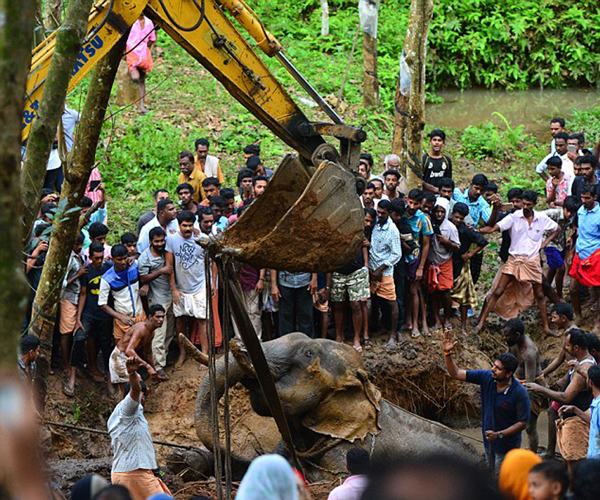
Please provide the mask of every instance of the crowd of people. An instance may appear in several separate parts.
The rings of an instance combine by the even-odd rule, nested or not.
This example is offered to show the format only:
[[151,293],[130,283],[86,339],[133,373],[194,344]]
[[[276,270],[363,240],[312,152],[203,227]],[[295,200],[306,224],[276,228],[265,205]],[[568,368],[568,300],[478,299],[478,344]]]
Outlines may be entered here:
[[[501,474],[501,464],[512,450],[521,446],[521,432],[527,430],[531,451],[538,452],[537,417],[545,409],[549,416],[548,458],[553,459],[557,443],[574,485],[578,477],[573,466],[584,459],[600,458],[600,367],[600,341],[594,333],[583,330],[582,306],[595,312],[589,325],[597,334],[600,327],[600,176],[597,154],[585,149],[583,134],[567,134],[563,118],[552,121],[550,152],[535,169],[547,183],[544,195],[524,186],[510,186],[503,200],[498,186],[482,173],[475,174],[464,188],[454,181],[452,160],[444,151],[447,136],[439,129],[429,133],[430,150],[423,155],[421,187],[409,189],[400,169],[401,159],[393,153],[385,157],[383,172],[376,175],[375,158],[363,152],[357,172],[367,181],[360,200],[364,208],[364,240],[353,259],[342,268],[326,275],[259,268],[243,263],[236,265],[245,305],[256,334],[263,342],[298,330],[312,337],[329,337],[330,311],[336,341],[345,342],[347,323],[356,352],[372,348],[371,332],[385,332],[386,347],[391,350],[426,335],[441,339],[449,376],[481,386],[483,435],[490,467]],[[179,172],[175,191],[163,187],[153,193],[154,208],[140,215],[136,227],[109,238],[118,244],[108,245],[110,228],[105,187],[98,167],[92,172],[81,208],[87,222],[73,247],[63,285],[52,349],[52,369],[64,371],[63,393],[72,398],[82,369],[111,393],[125,395],[108,422],[115,451],[112,482],[130,487],[134,499],[146,499],[148,489],[135,493],[140,484],[160,485],[149,476],[155,467],[151,438],[146,451],[131,423],[147,428],[141,407],[144,384],[139,379],[139,371],[156,383],[168,381],[167,365],[185,363],[186,353],[176,334],[182,333],[205,354],[209,348],[207,327],[210,310],[216,346],[223,344],[224,305],[215,265],[196,240],[227,230],[266,189],[274,172],[262,163],[259,144],[251,144],[243,149],[244,168],[239,170],[234,188],[227,187],[218,157],[210,154],[209,140],[197,139],[194,152],[182,151],[178,156]],[[491,370],[462,370],[454,362],[453,321],[459,338],[480,333],[492,311],[504,320],[503,335],[509,351],[496,357]],[[33,300],[45,261],[59,194],[58,175],[51,168],[28,250],[26,270],[33,295],[22,329],[27,333]],[[517,316],[535,303],[544,335],[562,338],[560,355],[543,369],[538,348]],[[490,233],[501,233],[497,274],[486,295],[476,292]],[[567,485],[556,465],[541,463],[530,474],[530,483],[560,482],[556,496],[530,495],[535,500],[562,498]],[[19,366],[24,380],[33,380],[39,343],[30,335],[23,335]],[[565,363],[571,368],[553,390],[546,377]],[[386,470],[390,475],[404,473],[416,465],[407,463]],[[469,322],[479,305],[478,294],[484,300],[475,325]],[[543,195],[549,209],[536,210]],[[123,441],[136,444],[135,458]],[[381,498],[402,498],[382,490]],[[332,499],[359,498],[333,494]],[[568,301],[563,289],[568,279]],[[235,322],[231,331],[240,338]]]

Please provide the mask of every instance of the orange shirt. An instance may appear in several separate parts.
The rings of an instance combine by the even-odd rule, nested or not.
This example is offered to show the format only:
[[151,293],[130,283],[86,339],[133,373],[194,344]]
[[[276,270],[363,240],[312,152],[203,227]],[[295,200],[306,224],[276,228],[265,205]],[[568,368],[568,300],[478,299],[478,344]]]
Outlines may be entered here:
[[193,200],[199,202],[206,197],[202,186],[203,179],[206,179],[206,176],[199,167],[195,167],[191,174],[187,177],[182,173],[179,174],[178,181],[179,184],[185,183],[189,183],[193,187],[194,191]]

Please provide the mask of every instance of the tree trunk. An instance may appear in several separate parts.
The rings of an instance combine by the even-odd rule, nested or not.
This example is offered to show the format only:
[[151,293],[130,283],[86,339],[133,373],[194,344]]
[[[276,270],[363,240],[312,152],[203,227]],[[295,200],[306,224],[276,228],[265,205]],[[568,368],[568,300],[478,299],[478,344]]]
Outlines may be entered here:
[[59,122],[62,116],[69,80],[87,30],[88,18],[93,0],[70,0],[65,20],[56,36],[55,49],[40,101],[38,115],[31,126],[22,174],[22,187],[21,191],[24,216],[24,229],[23,238],[24,244],[29,236],[33,222],[37,214],[41,191],[46,173],[46,167]]
[[60,201],[66,200],[66,204],[57,217],[51,236],[51,241],[33,306],[32,332],[44,339],[51,338],[55,322],[55,318],[61,287],[68,264],[72,248],[80,231],[79,225],[80,213],[76,210],[81,204],[87,182],[94,166],[96,149],[105,116],[111,89],[115,78],[120,59],[125,48],[127,36],[125,35],[98,64],[92,76],[81,117],[80,126],[74,142],[72,161],[68,162]]
[[62,4],[62,0],[45,0],[44,6],[43,19],[44,25],[47,30],[54,31],[60,26],[61,22]]
[[116,104],[119,106],[125,106],[137,103],[139,98],[138,84],[133,81],[129,73],[126,61],[121,59],[117,74],[117,85]]
[[373,37],[364,31],[363,36],[363,62],[364,66],[363,75],[363,107],[375,107],[380,106],[379,87],[377,64],[377,38]]
[[321,8],[322,9],[321,16],[321,36],[329,36],[329,8],[327,0],[320,0]]
[[400,155],[404,166],[409,190],[421,185],[421,180],[408,165],[412,165],[417,171],[421,172],[421,162],[423,131],[425,124],[425,87],[426,65],[426,50],[429,27],[433,12],[433,0],[411,0],[410,14],[404,48],[405,59],[410,73],[410,91],[405,96],[401,91],[401,81],[399,77],[395,100],[395,116],[392,149],[393,153]]
[[16,365],[15,356],[18,336],[23,318],[23,309],[27,288],[23,271],[23,259],[21,243],[21,203],[18,195],[21,166],[20,146],[21,142],[21,127],[27,75],[29,71],[35,14],[35,0],[0,0],[0,48],[0,121],[2,125],[0,129],[0,230],[3,240],[0,250],[0,330],[0,370],[15,371]]
[[373,107],[380,106],[379,87],[377,64],[377,36],[378,20],[379,0],[359,0],[359,11],[360,25],[363,32],[363,107]]

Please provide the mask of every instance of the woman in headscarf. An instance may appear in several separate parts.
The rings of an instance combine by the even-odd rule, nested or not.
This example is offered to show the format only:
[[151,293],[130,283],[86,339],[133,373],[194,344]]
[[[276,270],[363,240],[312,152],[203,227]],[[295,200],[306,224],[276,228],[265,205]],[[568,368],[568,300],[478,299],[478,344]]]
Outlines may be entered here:
[[263,455],[252,462],[241,483],[236,496],[236,500],[298,500],[298,494],[296,480],[292,468],[284,458],[278,455]]
[[507,499],[522,500],[530,500],[528,478],[530,470],[537,464],[542,462],[542,459],[532,451],[518,448],[511,450],[506,454],[501,466],[498,479],[499,487],[501,491]]

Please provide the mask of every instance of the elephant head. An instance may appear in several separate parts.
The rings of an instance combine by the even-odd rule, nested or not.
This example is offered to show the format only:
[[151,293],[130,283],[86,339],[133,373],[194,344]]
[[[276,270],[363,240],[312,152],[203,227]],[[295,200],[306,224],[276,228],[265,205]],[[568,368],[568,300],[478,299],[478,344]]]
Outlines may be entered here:
[[[368,379],[359,354],[351,347],[344,344],[324,339],[312,339],[301,333],[292,333],[281,338],[263,343],[262,346],[296,445],[300,450],[306,449],[323,437],[339,438],[351,442],[379,432],[378,418],[380,412],[378,391]],[[229,355],[229,386],[240,382],[249,390],[251,403],[255,412],[263,416],[271,416],[246,351],[234,344]],[[198,390],[195,413],[196,429],[199,438],[208,448],[213,449],[210,384],[209,378],[205,376]],[[225,360],[221,357],[216,366],[216,396],[219,400],[224,395],[225,381]]]

